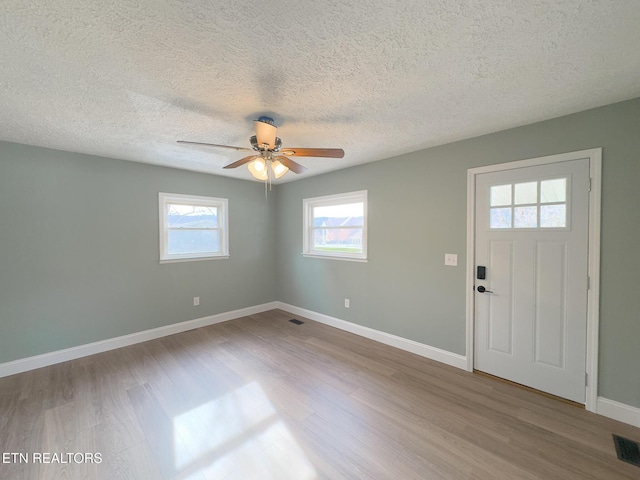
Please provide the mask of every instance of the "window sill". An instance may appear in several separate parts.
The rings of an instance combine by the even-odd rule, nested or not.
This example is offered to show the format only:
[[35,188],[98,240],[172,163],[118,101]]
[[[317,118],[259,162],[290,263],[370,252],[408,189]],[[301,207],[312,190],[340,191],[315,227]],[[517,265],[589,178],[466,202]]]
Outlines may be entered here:
[[166,259],[162,259],[158,262],[161,264],[174,263],[184,262],[203,261],[222,259],[228,259],[231,257],[228,255],[222,255],[218,256],[204,257],[186,258]]
[[339,256],[323,255],[303,253],[301,254],[305,257],[332,260],[347,261],[352,262],[367,263],[369,259],[365,258],[340,257]]

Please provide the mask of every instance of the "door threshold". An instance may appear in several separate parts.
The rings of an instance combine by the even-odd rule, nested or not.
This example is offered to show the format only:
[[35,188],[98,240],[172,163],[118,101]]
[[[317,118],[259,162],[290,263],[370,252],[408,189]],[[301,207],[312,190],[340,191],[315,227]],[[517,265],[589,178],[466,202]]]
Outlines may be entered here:
[[585,409],[585,405],[580,403],[542,391],[519,383],[515,382],[484,372],[474,369],[472,373],[498,381],[502,383],[511,385],[519,388],[560,402],[580,409]]

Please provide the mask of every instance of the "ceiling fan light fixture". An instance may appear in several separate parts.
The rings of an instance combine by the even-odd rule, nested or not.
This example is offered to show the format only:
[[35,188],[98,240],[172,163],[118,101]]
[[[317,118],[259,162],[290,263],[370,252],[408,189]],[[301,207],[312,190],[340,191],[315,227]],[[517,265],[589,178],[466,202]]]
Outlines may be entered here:
[[276,129],[273,119],[262,115],[258,120],[254,120],[257,143],[260,146],[267,145],[267,148],[272,150],[275,148],[277,127]]
[[241,151],[254,151],[254,154],[245,157],[223,166],[224,169],[231,169],[246,165],[253,177],[264,182],[270,188],[272,180],[281,178],[290,170],[297,174],[304,173],[308,169],[289,157],[343,158],[345,151],[340,148],[290,148],[282,149],[282,139],[276,136],[277,129],[273,118],[266,116],[260,116],[254,122],[255,134],[250,137],[251,148],[208,143],[179,140],[177,143],[207,146],[231,149]]
[[276,179],[280,178],[284,175],[289,171],[289,168],[284,165],[279,161],[276,160],[272,161],[271,166],[273,172]]
[[263,158],[258,158],[248,164],[248,169],[253,177],[259,180],[268,180],[268,172],[266,163]]

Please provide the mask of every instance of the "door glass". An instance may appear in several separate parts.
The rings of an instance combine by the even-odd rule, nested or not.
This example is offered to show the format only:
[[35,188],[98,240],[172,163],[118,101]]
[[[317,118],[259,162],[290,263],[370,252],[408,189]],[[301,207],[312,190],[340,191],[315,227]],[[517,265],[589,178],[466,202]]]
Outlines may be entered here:
[[558,179],[546,180],[541,182],[541,203],[545,203],[566,202],[567,178],[560,178]]
[[490,228],[494,229],[511,228],[511,213],[512,211],[510,207],[506,208],[492,208],[490,216]]
[[514,228],[537,228],[537,206],[529,206],[525,207],[514,207]]
[[540,217],[540,226],[543,228],[561,228],[566,227],[566,204],[557,204],[555,205],[545,205],[541,206]]
[[547,180],[518,183],[509,185],[495,185],[490,187],[490,229],[567,228],[567,193],[568,181],[566,177]]
[[512,198],[511,193],[512,189],[512,185],[501,185],[497,186],[491,186],[491,195],[490,204],[492,207],[510,205],[512,204]]
[[537,203],[537,190],[538,182],[529,182],[523,183],[515,184],[515,205],[528,204],[533,204]]

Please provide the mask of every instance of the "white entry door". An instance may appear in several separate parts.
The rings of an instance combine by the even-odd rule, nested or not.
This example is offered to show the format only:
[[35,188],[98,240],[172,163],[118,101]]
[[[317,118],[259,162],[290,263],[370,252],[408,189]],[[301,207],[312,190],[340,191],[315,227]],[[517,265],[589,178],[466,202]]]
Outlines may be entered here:
[[475,287],[475,334],[474,363],[475,369],[581,403],[585,403],[586,340],[588,279],[589,162],[589,158],[481,174],[476,176]]

